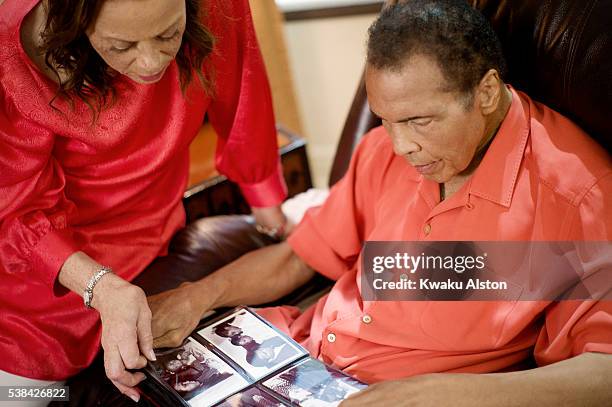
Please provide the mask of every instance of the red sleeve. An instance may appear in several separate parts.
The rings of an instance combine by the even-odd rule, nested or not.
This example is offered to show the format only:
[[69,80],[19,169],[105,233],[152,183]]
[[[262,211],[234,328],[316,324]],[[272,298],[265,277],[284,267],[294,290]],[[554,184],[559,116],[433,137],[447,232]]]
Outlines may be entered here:
[[385,164],[392,155],[392,151],[383,145],[386,138],[379,128],[364,137],[353,155],[349,168],[343,178],[332,188],[328,197],[322,206],[309,209],[300,223],[288,238],[288,242],[297,255],[311,267],[327,277],[336,280],[345,272],[354,267],[365,239],[373,225],[375,201],[381,187]]
[[68,226],[68,220],[75,207],[66,197],[64,193],[65,180],[62,168],[52,155],[54,136],[23,117],[5,97],[3,90],[0,86],[0,260],[0,269],[6,273],[24,274],[24,280],[36,279],[52,289],[58,273],[66,258],[79,249]]
[[286,189],[279,159],[274,116],[271,95],[263,61],[259,50],[249,7],[247,0],[226,1],[218,0],[208,2],[206,23],[216,40],[211,62],[215,84],[213,98],[208,111],[209,118],[219,137],[217,146],[216,161],[217,170],[238,184],[250,205],[254,207],[274,206],[280,204],[286,196]]
[[[555,303],[546,310],[545,321],[534,350],[534,355],[539,365],[545,365],[569,358],[587,352],[595,352],[612,354],[612,283],[605,276],[609,275],[612,264],[609,253],[596,259],[591,259],[588,263],[596,265],[600,276],[597,281],[604,284],[598,284],[593,301],[563,301]],[[566,240],[593,241],[612,241],[612,206],[605,202],[612,194],[612,174],[608,174],[590,189],[576,207],[571,229]]]

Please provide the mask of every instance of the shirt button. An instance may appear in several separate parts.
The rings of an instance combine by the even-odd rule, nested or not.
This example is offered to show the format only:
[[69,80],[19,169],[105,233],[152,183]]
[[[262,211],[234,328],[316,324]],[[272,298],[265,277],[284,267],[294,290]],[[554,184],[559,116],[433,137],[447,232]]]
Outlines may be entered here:
[[428,223],[424,226],[423,231],[426,237],[427,236],[430,234],[431,230],[431,225]]
[[366,314],[362,316],[362,322],[366,324],[368,324],[372,322],[372,318],[371,316]]
[[329,333],[327,336],[327,338],[328,342],[332,343],[336,341],[336,335],[332,333]]
[[468,202],[465,206],[467,210],[472,210],[474,209],[474,205],[470,202]]

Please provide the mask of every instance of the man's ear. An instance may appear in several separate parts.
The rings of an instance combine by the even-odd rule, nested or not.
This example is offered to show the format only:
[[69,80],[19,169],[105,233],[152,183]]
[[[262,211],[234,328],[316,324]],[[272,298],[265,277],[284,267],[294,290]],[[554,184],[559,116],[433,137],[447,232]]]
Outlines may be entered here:
[[502,86],[504,86],[496,69],[489,69],[483,77],[480,82],[477,89],[477,103],[483,115],[489,115],[496,111],[499,105],[502,95]]

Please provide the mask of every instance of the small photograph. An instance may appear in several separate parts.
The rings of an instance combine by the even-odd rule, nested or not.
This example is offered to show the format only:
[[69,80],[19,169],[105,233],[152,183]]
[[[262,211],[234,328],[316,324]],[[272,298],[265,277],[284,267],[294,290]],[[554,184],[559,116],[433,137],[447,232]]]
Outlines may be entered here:
[[198,334],[204,337],[239,365],[252,377],[257,380],[271,373],[278,368],[306,354],[307,353],[245,309],[241,309],[235,313],[199,331]]
[[257,387],[253,387],[242,392],[236,394],[230,397],[226,400],[214,407],[281,407],[288,406],[277,400]]
[[208,407],[245,387],[249,384],[247,380],[234,371],[230,366],[201,344],[191,338],[187,338],[186,342],[180,347],[168,351],[156,353],[157,361],[152,364],[158,376],[192,406],[197,407]]
[[367,386],[363,383],[327,366],[315,359],[308,359],[303,362],[265,381],[263,385],[276,392],[302,407],[327,407],[336,406],[350,395],[363,389]]

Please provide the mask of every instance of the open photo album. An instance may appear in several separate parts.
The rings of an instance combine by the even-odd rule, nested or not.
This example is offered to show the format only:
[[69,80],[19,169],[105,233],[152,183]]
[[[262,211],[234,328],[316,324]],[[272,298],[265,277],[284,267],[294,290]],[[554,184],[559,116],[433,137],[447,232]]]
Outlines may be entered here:
[[277,406],[335,406],[348,396],[366,387],[363,383],[311,357],[305,349],[270,324],[247,307],[239,307],[199,326],[178,348],[156,351],[157,362],[150,362],[145,372],[150,378],[141,384],[147,395],[162,405],[176,405],[200,407]]

